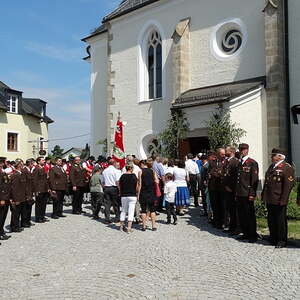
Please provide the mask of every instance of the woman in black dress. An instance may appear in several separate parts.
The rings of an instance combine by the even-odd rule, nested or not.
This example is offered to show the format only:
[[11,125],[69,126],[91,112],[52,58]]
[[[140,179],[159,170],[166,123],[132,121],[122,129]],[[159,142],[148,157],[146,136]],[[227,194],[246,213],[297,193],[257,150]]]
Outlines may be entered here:
[[155,188],[155,183],[159,182],[157,177],[155,173],[152,169],[153,159],[149,159],[146,161],[141,161],[140,166],[142,170],[139,174],[139,180],[140,184],[139,191],[139,202],[141,207],[142,221],[142,230],[145,231],[149,217],[151,217],[152,225],[152,230],[155,231],[157,230],[156,222],[155,203],[156,199]]

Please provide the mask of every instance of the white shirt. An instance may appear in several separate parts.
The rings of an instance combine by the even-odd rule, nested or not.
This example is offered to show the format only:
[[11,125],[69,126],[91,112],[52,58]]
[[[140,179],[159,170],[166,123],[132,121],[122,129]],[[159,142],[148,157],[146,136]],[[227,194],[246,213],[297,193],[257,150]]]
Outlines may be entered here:
[[174,177],[174,181],[178,188],[179,187],[187,187],[187,185],[186,176],[188,175],[185,169],[176,167],[178,168],[174,168],[174,172],[173,173]]
[[174,167],[168,167],[165,172],[165,174],[168,174],[169,173],[173,175],[174,173]]
[[121,171],[116,169],[115,167],[111,165],[103,171],[102,176],[103,174],[103,180],[104,186],[108,187],[113,186],[117,186],[117,182],[118,182],[121,176]]
[[246,157],[245,155],[242,159],[242,166],[249,157],[248,154]]
[[175,195],[177,191],[177,187],[174,181],[169,181],[165,184],[164,191],[165,197],[165,201],[166,201],[170,203],[174,203],[175,201]]
[[185,162],[185,170],[186,170],[188,174],[196,175],[200,173],[198,166],[196,162],[190,159]]

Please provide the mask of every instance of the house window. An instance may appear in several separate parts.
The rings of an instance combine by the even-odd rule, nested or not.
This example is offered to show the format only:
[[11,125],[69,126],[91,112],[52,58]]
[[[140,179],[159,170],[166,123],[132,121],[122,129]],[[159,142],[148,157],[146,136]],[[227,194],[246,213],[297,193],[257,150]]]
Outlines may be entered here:
[[162,97],[162,42],[160,34],[156,30],[150,33],[148,41],[147,70],[148,68],[148,87],[149,93],[148,95],[149,99],[156,99]]
[[10,95],[9,96],[9,97],[7,101],[8,112],[13,113],[17,113],[18,107],[18,98],[16,96]]
[[18,133],[13,133],[9,132],[7,136],[7,151],[11,152],[15,152],[18,151]]

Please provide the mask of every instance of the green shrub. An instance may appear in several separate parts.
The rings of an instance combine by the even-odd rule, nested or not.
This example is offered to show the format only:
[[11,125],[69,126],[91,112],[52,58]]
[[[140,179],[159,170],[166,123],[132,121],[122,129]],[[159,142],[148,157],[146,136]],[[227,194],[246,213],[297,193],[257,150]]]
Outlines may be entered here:
[[[296,202],[297,194],[297,185],[295,185],[290,195],[290,199],[287,208],[287,216],[289,220],[300,220],[300,208],[297,204]],[[262,202],[260,198],[257,198],[255,202],[255,206],[256,216],[266,218],[267,216],[267,210],[265,204],[263,203]]]

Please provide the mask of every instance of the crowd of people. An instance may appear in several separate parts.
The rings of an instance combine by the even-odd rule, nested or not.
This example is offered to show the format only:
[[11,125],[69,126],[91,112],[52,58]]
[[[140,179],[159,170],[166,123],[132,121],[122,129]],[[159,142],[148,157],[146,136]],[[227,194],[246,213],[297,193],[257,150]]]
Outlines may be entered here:
[[[259,170],[257,162],[249,156],[249,145],[240,143],[238,151],[233,147],[222,148],[195,156],[189,153],[183,160],[167,159],[154,155],[146,160],[139,160],[133,155],[127,156],[125,167],[121,169],[119,163],[114,159],[100,156],[97,161],[92,155],[87,161],[82,161],[79,156],[68,162],[60,158],[53,160],[43,158],[29,159],[24,163],[21,159],[11,162],[0,156],[0,240],[6,240],[11,237],[6,234],[4,227],[9,207],[11,211],[10,232],[20,232],[36,224],[31,221],[33,203],[35,206],[35,223],[42,223],[50,221],[46,216],[46,208],[50,198],[53,205],[51,218],[56,219],[66,217],[63,213],[64,199],[66,195],[72,196],[72,214],[83,214],[83,203],[84,195],[90,195],[92,219],[100,220],[100,212],[103,212],[105,224],[117,223],[120,230],[129,233],[133,232],[133,223],[139,224],[142,231],[149,229],[157,231],[156,215],[166,211],[166,224],[177,225],[178,218],[186,213],[192,198],[194,207],[201,207],[200,212],[212,226],[237,238],[252,243],[257,242],[256,220],[254,202],[256,198],[259,180]],[[294,170],[285,160],[284,152],[275,148],[272,152],[272,164],[266,174],[262,197],[268,208],[268,223],[270,231],[270,242],[278,248],[285,247],[287,242],[286,208],[290,192],[294,183]],[[147,224],[151,220],[151,227]]]

